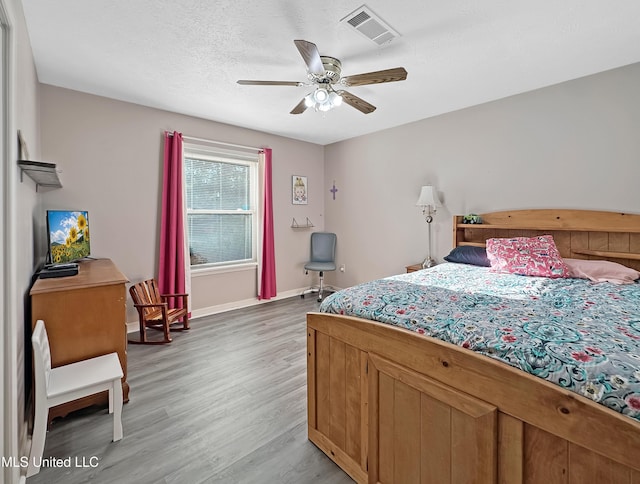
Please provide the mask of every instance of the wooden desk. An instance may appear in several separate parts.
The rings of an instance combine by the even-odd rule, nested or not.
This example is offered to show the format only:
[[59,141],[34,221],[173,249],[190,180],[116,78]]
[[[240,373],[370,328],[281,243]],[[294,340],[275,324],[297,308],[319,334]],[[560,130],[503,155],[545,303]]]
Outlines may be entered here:
[[[79,273],[74,276],[36,280],[30,292],[32,311],[32,329],[38,319],[44,320],[51,348],[52,368],[93,357],[117,351],[124,374],[122,381],[124,402],[128,401],[129,386],[127,382],[126,297],[125,283],[129,281],[109,259],[99,259],[79,262]],[[52,408],[49,413],[50,420],[58,416],[64,416],[70,412],[90,405],[108,403],[108,393],[104,392]]]

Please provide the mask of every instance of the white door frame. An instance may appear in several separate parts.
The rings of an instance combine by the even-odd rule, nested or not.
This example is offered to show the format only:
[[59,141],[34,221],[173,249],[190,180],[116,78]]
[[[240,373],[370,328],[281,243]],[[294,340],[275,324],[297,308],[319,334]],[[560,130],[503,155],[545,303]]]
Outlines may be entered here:
[[[16,332],[17,326],[16,253],[16,212],[17,168],[15,162],[17,158],[17,133],[15,129],[14,98],[16,50],[15,24],[8,0],[0,0],[0,25],[1,29],[0,60],[0,102],[2,113],[0,121],[0,145],[2,149],[0,153],[0,225],[0,248],[2,253],[0,259],[0,313],[2,317],[0,335],[0,353],[2,360],[2,371],[0,371],[0,383],[3,390],[0,402],[0,412],[3,430],[0,445],[2,456],[19,459],[17,377],[17,349]],[[0,472],[0,482],[11,484],[21,481],[20,469],[18,465],[1,467]]]

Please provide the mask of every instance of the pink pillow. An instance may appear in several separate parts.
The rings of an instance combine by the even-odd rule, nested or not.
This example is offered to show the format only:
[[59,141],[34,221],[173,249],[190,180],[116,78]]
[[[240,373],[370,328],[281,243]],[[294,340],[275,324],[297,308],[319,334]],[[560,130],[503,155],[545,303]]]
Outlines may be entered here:
[[593,260],[571,259],[568,258],[564,260],[569,269],[569,277],[576,278],[584,278],[596,282],[609,282],[617,284],[630,284],[640,277],[640,272],[636,270],[614,262],[602,260]]
[[491,264],[491,272],[504,272],[522,275],[554,278],[567,277],[569,271],[560,254],[551,235],[544,235],[532,237],[497,238],[488,239],[486,243],[487,256]]

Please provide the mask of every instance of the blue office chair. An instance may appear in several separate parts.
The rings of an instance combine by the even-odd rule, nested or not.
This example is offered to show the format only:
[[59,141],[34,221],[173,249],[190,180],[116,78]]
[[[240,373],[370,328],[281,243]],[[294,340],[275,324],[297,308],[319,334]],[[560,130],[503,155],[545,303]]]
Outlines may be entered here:
[[308,271],[315,271],[319,272],[319,288],[313,287],[303,292],[300,296],[304,298],[305,294],[314,292],[318,292],[318,301],[322,301],[324,288],[323,281],[325,271],[332,271],[336,270],[335,258],[336,238],[336,234],[327,232],[315,232],[311,234],[310,260],[304,265],[305,273],[308,274]]

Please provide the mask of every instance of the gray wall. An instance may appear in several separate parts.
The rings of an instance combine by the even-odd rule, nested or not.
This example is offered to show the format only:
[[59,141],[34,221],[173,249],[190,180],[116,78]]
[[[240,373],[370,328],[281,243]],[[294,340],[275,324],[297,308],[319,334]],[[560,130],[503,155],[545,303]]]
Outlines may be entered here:
[[[434,217],[433,253],[440,260],[452,247],[451,219],[454,214],[512,209],[558,207],[640,212],[640,200],[634,188],[640,174],[640,96],[635,89],[640,80],[640,63],[621,68],[323,147],[49,86],[41,86],[42,149],[45,157],[61,165],[64,188],[43,195],[45,208],[82,208],[90,211],[93,255],[112,258],[132,281],[155,275],[157,264],[158,217],[162,129],[179,130],[188,135],[274,149],[274,179],[278,291],[291,294],[311,282],[301,269],[308,254],[308,231],[290,229],[291,219],[304,220],[308,215],[318,228],[338,233],[338,264],[345,264],[345,272],[328,273],[328,279],[338,288],[403,271],[406,265],[422,261],[427,251],[427,226],[415,204],[422,184],[436,185],[445,204]],[[254,297],[255,272],[234,272],[193,277],[193,307],[204,312],[211,308],[230,307]],[[292,206],[289,193],[290,177],[295,174],[309,176],[309,206]],[[339,190],[334,201],[329,192],[334,179]],[[129,320],[136,319],[130,309]]]
[[[51,86],[41,85],[42,155],[60,166],[63,189],[47,192],[43,197],[45,209],[79,209],[88,211],[91,230],[91,248],[93,257],[110,257],[131,282],[157,276],[157,269],[162,172],[163,132],[177,130],[188,136],[257,147],[273,148],[273,188],[277,281],[278,293],[294,293],[310,284],[310,277],[304,275],[302,267],[308,256],[308,231],[290,229],[292,218],[303,221],[308,216],[321,230],[324,222],[324,151],[322,146],[276,136]],[[233,307],[255,301],[256,291],[256,268],[248,270],[210,274],[193,274],[191,291],[194,315],[204,314],[214,309]],[[308,176],[309,190],[309,205],[293,205],[291,199],[291,175]],[[137,317],[129,302],[128,321],[136,321]]]
[[345,264],[345,273],[335,272],[330,276],[335,286],[344,287],[368,280],[402,272],[405,266],[422,261],[427,251],[427,229],[420,210],[415,206],[422,184],[436,185],[444,202],[434,219],[434,253],[440,260],[452,248],[452,215],[527,208],[572,208],[640,212],[640,89],[640,63],[625,67],[330,145],[325,147],[325,190],[335,181],[339,191],[335,201],[326,197],[326,228],[338,234],[338,264]]

